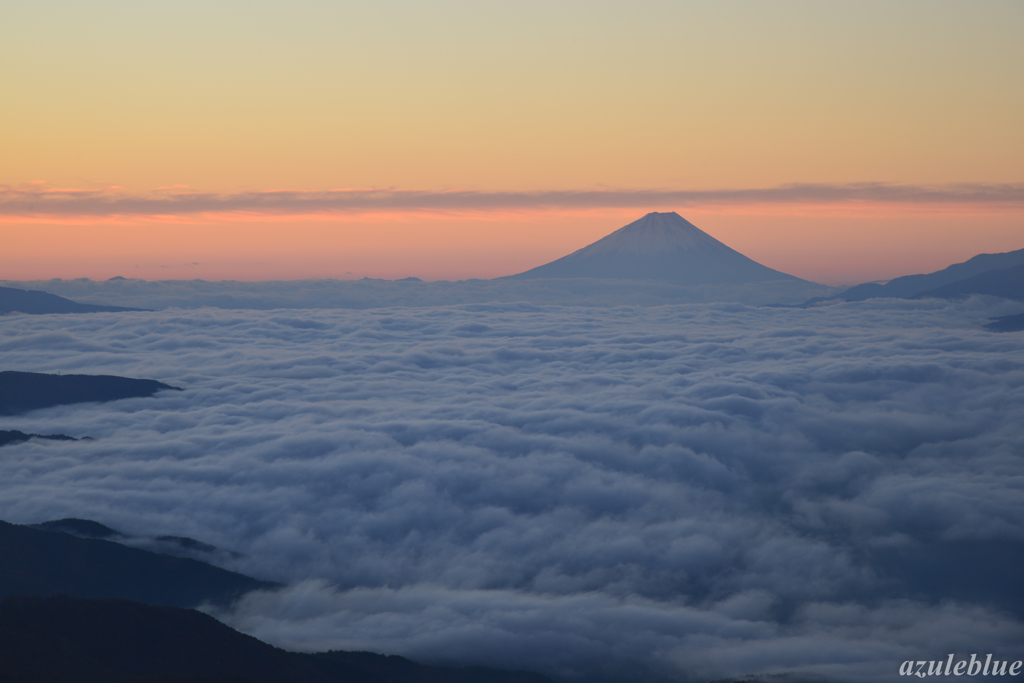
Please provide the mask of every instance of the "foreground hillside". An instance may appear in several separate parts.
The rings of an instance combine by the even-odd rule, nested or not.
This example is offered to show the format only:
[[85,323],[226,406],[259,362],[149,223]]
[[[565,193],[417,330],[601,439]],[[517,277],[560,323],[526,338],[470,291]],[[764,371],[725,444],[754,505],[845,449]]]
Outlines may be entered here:
[[82,598],[122,598],[154,605],[194,607],[204,603],[228,603],[251,590],[278,588],[278,584],[262,581],[189,558],[175,557],[126,546],[109,540],[94,538],[82,538],[58,531],[49,531],[0,521],[0,598],[19,595],[53,596],[61,594]]
[[364,652],[328,652],[308,654],[285,651],[238,632],[197,611],[145,605],[121,600],[84,600],[62,596],[50,598],[19,597],[0,600],[0,679],[7,683],[545,683],[549,679],[534,673],[478,668],[425,667],[400,657],[387,657]]

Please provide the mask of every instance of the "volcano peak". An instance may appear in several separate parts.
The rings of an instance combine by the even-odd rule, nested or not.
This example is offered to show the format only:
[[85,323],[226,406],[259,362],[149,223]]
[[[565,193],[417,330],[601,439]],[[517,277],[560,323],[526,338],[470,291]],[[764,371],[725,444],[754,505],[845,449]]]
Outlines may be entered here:
[[720,284],[739,284],[775,280],[799,281],[794,277],[759,264],[707,234],[675,212],[652,212],[584,248],[557,260],[511,277],[515,279],[560,278],[584,278],[670,281],[687,285]]

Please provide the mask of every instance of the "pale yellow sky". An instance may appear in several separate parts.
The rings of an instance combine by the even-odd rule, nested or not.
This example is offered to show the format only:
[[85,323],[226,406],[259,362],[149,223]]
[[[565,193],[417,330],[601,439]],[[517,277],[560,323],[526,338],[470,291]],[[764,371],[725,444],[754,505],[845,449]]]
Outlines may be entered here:
[[[10,205],[26,187],[95,190],[116,185],[121,200],[151,197],[159,187],[219,195],[276,190],[322,191],[341,188],[479,192],[757,189],[793,184],[1012,185],[1024,184],[1024,3],[1014,0],[978,3],[929,1],[896,2],[181,2],[9,3],[0,26],[0,73],[4,74],[0,148],[0,234],[24,251],[0,257],[0,268],[39,273],[56,269],[62,245],[91,276],[164,259],[170,246],[190,263],[224,263],[233,248],[240,266],[208,266],[204,278],[244,271],[248,280],[306,273],[345,276],[345,254],[364,253],[363,272],[456,277],[502,275],[612,229],[651,210],[677,209],[720,239],[770,233],[772,238],[747,240],[800,271],[821,273],[820,281],[890,277],[919,262],[938,262],[953,253],[1024,247],[1021,203],[930,209],[944,237],[922,245],[927,221],[913,202],[896,202],[839,220],[831,210],[781,209],[725,211],[710,205],[633,205],[631,211],[593,204],[574,212],[527,205],[519,216],[379,214],[358,231],[345,209],[330,209],[337,220],[268,220],[254,204],[251,216],[205,217],[206,232],[193,230],[187,210],[156,220],[139,210],[127,218],[93,212],[72,237],[42,209]],[[133,224],[132,251],[110,266],[113,234]],[[880,269],[875,247],[889,243],[892,266]],[[246,242],[270,245],[265,259]]]

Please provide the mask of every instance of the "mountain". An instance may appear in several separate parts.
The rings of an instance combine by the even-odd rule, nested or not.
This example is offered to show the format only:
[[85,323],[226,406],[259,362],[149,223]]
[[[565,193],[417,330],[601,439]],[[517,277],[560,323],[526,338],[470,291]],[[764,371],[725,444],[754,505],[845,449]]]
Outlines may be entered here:
[[115,541],[161,554],[211,561],[218,559],[232,559],[243,557],[239,553],[214,546],[189,537],[170,535],[162,535],[154,537],[133,537],[94,521],[76,518],[65,518],[31,525],[32,528],[50,531],[57,531],[84,538],[101,538]]
[[36,438],[49,440],[70,441],[76,441],[76,439],[67,435],[59,434],[42,435],[40,434],[26,433],[16,430],[0,430],[0,446],[19,443],[26,441],[32,438]]
[[120,532],[96,521],[76,518],[64,518],[31,525],[31,528],[60,532],[84,538],[114,539],[126,537]]
[[104,538],[126,538],[122,533],[93,521],[71,518],[29,526],[0,522],[0,681],[15,683],[266,683],[273,681],[314,683],[344,681],[355,683],[551,683],[546,677],[528,672],[469,667],[438,667],[421,665],[401,657],[359,652],[292,653],[238,632],[191,607],[206,603],[226,605],[245,592],[280,588],[279,584],[269,583],[191,559],[173,557],[121,545]]
[[974,276],[919,293],[913,298],[958,298],[978,294],[1000,297],[1015,300],[1024,300],[1024,263],[1013,267],[987,271]]
[[1024,313],[1020,314],[998,317],[993,319],[989,324],[984,326],[991,331],[1001,332],[1024,331]]
[[0,287],[0,314],[15,312],[31,314],[117,312],[142,311],[147,309],[130,308],[79,303],[56,295],[40,291],[4,287]]
[[835,296],[848,301],[859,301],[871,298],[912,298],[921,293],[976,276],[989,271],[1005,269],[1024,264],[1024,249],[1009,252],[992,254],[979,254],[964,262],[952,265],[942,270],[927,274],[910,275],[896,278],[883,285],[875,283],[867,283],[855,286]]
[[0,598],[16,595],[52,595],[63,594],[83,598],[118,598],[156,605],[183,607],[193,607],[205,602],[226,603],[251,590],[276,588],[280,586],[195,560],[151,552],[100,538],[85,538],[58,531],[52,531],[0,521]]
[[662,213],[651,213],[580,250],[549,263],[504,279],[580,278],[665,281],[683,285],[742,284],[771,281],[805,282],[798,278],[761,265],[713,238],[674,212]]
[[149,397],[161,390],[182,390],[152,379],[139,379],[101,375],[65,375],[12,371],[0,371],[0,415],[13,415],[36,409],[75,403],[113,400],[137,397]]
[[8,683],[262,683],[550,683],[549,679],[531,672],[491,669],[423,666],[401,657],[358,652],[297,653],[286,651],[234,630],[203,613],[188,609],[152,606],[121,600],[85,600],[59,596],[50,598],[16,597],[0,601],[0,679]]

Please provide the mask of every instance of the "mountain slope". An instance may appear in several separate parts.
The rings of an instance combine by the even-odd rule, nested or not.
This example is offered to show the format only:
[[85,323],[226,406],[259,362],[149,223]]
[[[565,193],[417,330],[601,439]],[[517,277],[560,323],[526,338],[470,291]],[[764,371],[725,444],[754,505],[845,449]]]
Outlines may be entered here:
[[108,401],[126,398],[149,397],[161,390],[171,390],[180,391],[180,389],[155,380],[101,375],[65,375],[12,371],[0,371],[0,415],[13,415],[36,409],[68,404],[99,401]]
[[184,607],[193,607],[205,602],[225,603],[248,591],[274,588],[278,585],[262,581],[199,561],[150,552],[106,540],[79,537],[61,532],[44,530],[0,521],[0,598],[16,595],[51,595],[64,594],[84,598],[119,598],[157,605]]
[[1010,252],[991,254],[979,254],[964,262],[952,265],[942,270],[927,274],[910,275],[896,278],[883,285],[875,283],[867,283],[855,286],[841,293],[835,297],[851,301],[859,301],[871,298],[912,298],[921,293],[976,276],[989,271],[1004,269],[1024,264],[1024,248]]
[[956,298],[979,294],[994,296],[1016,300],[1024,300],[1024,263],[1013,267],[987,271],[974,276],[919,293],[914,298]]
[[91,520],[76,518],[65,518],[29,525],[32,528],[48,531],[60,532],[83,538],[115,539],[124,538],[124,534],[107,526]]
[[736,284],[784,280],[794,282],[803,282],[798,278],[766,267],[730,248],[699,229],[674,212],[652,213],[569,255],[506,279],[581,278],[665,281],[685,285]]
[[147,309],[142,309],[79,303],[50,293],[34,290],[27,290],[5,287],[0,287],[0,314],[14,312],[33,314],[110,312],[142,311]]
[[83,538],[100,538],[114,541],[160,554],[181,557],[189,557],[205,562],[214,562],[218,560],[235,559],[243,556],[239,553],[214,546],[189,537],[170,535],[162,535],[154,537],[142,536],[131,536],[94,521],[77,518],[65,518],[29,525],[36,529],[61,532]]
[[52,598],[20,597],[0,601],[0,680],[11,683],[106,683],[112,681],[146,683],[249,683],[262,682],[327,683],[550,683],[544,676],[526,672],[476,668],[433,667],[420,665],[400,657],[340,652],[307,654],[285,651],[234,630],[203,613],[193,610],[145,605],[121,600],[83,600],[61,596]]

